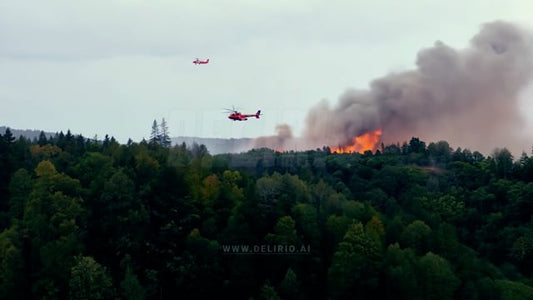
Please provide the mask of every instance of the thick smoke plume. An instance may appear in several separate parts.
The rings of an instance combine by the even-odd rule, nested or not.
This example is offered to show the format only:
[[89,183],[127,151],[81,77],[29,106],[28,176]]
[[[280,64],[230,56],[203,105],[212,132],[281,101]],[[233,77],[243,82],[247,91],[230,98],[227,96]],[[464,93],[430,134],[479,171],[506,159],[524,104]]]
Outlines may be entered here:
[[377,129],[382,129],[381,141],[386,144],[409,141],[414,135],[428,142],[445,140],[454,145],[488,153],[497,147],[506,147],[514,151],[525,144],[516,134],[524,125],[519,109],[518,100],[520,92],[530,83],[533,67],[533,46],[531,33],[509,23],[498,21],[483,25],[479,33],[472,37],[469,48],[456,50],[439,41],[432,47],[419,51],[416,62],[416,69],[387,75],[371,82],[369,90],[349,90],[342,95],[335,107],[331,108],[324,100],[309,111],[302,137],[295,140],[288,125],[278,127],[278,135],[256,139],[255,146],[277,149],[308,149],[351,144],[354,137]]

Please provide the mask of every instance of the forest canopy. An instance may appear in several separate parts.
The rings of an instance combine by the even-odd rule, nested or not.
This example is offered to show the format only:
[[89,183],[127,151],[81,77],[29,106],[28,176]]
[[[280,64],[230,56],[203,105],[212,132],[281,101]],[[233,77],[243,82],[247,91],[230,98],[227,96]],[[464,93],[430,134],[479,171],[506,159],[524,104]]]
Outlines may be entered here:
[[489,157],[468,149],[452,149],[446,141],[424,142],[415,137],[401,145],[382,145],[375,153],[331,154],[328,148],[299,152],[278,152],[264,148],[237,154],[211,155],[204,145],[170,145],[163,120],[161,132],[154,120],[152,140],[120,144],[110,136],[98,140],[63,132],[48,137],[42,133],[37,139],[15,138],[8,128],[0,137],[0,299],[169,299],[182,298],[283,299],[328,298],[463,299],[533,299],[533,158],[524,153],[517,159],[505,148],[495,150]]

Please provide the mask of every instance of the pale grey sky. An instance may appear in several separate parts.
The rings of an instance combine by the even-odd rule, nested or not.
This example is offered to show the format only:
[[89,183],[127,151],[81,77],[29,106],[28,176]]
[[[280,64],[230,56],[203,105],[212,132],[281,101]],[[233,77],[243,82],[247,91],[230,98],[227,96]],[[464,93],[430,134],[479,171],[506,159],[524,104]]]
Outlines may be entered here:
[[[129,138],[138,141],[149,136],[153,119],[166,118],[172,136],[227,137],[255,137],[273,134],[276,124],[287,123],[292,127],[295,135],[300,135],[308,110],[324,98],[333,104],[348,88],[365,89],[371,80],[386,74],[412,69],[419,49],[431,46],[438,40],[458,49],[465,47],[483,23],[500,19],[531,27],[533,23],[533,2],[521,0],[465,1],[461,0],[365,1],[254,1],[99,0],[85,1],[53,0],[0,0],[0,124],[20,129],[40,129],[53,132],[70,129],[87,137],[111,135],[123,143]],[[245,113],[252,113],[260,108],[265,115],[259,120],[252,119],[246,122],[231,122],[222,111],[233,106]],[[533,87],[524,96],[524,113],[533,119],[532,101],[527,102],[533,93]],[[210,64],[197,66],[191,63],[194,58],[210,58]]]

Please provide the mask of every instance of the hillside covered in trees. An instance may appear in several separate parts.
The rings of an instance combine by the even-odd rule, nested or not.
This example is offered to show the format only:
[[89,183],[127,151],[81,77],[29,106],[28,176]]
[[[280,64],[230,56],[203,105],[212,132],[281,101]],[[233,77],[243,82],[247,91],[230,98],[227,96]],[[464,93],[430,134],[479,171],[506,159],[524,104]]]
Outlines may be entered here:
[[155,299],[198,298],[259,299],[379,299],[533,299],[533,158],[525,154],[516,159],[504,148],[487,157],[471,150],[453,149],[444,141],[426,144],[415,137],[402,145],[382,145],[378,151],[361,154],[335,154],[326,148],[302,152],[276,152],[265,148],[238,154],[210,155],[203,145],[169,145],[166,138],[119,145],[112,137],[98,140],[60,133],[50,138],[43,134],[34,140],[14,138],[8,129],[0,137],[0,299]]

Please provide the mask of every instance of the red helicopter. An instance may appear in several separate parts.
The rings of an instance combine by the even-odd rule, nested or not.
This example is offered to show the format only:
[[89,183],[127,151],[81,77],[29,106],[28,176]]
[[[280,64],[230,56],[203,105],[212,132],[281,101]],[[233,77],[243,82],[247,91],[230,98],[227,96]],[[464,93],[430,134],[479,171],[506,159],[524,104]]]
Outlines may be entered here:
[[234,121],[244,121],[248,120],[249,117],[254,117],[258,119],[259,118],[261,114],[261,110],[259,110],[254,114],[243,114],[235,110],[227,110],[232,113],[227,117],[230,119]]
[[204,61],[200,60],[197,58],[192,62],[197,65],[201,64],[205,64],[209,63],[209,58],[208,58]]

